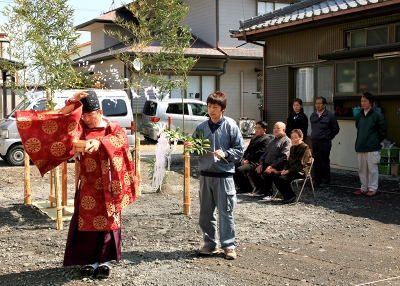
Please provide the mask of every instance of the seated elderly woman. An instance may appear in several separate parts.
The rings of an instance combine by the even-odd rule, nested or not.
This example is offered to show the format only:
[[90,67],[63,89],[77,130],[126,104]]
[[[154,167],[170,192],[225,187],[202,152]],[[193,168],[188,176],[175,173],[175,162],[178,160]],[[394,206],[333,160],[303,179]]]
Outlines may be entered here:
[[290,184],[293,180],[303,178],[305,177],[307,165],[311,158],[311,154],[309,146],[303,142],[303,132],[299,129],[294,129],[290,134],[292,145],[290,149],[290,153],[288,161],[285,164],[283,169],[278,176],[275,176],[274,183],[276,187],[282,195],[283,199],[282,204],[288,204],[294,202],[296,199],[296,195],[292,189]]

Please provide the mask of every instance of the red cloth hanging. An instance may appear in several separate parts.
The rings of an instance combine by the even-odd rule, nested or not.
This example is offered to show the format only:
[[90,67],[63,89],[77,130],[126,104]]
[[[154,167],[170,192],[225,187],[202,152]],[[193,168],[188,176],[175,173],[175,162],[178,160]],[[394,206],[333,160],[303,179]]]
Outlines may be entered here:
[[73,141],[79,139],[82,132],[79,122],[82,112],[82,103],[78,101],[59,110],[23,110],[15,112],[17,127],[25,150],[33,162],[39,170],[42,176],[46,173],[73,156],[72,147]]

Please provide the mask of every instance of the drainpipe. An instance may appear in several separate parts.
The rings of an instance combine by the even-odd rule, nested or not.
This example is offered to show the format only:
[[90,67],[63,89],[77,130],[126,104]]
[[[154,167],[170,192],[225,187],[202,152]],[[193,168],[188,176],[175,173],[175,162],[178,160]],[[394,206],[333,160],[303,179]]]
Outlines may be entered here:
[[218,49],[219,47],[219,36],[220,38],[219,31],[220,33],[219,26],[219,0],[216,0],[216,16],[215,14],[216,18],[215,20],[216,22],[216,45]]
[[216,49],[227,56],[225,61],[223,64],[223,71],[222,73],[217,75],[216,90],[220,90],[220,85],[221,87],[220,80],[221,76],[225,74],[226,72],[226,65],[229,61],[229,59],[228,55],[219,48],[219,0],[216,0],[215,3],[215,9],[216,13],[215,17],[216,25]]
[[266,109],[266,95],[267,97],[266,88],[266,81],[265,83],[266,77],[266,68],[267,62],[266,58],[267,54],[267,50],[266,45],[264,45],[263,50],[263,69],[262,74],[263,78],[262,85],[262,97],[263,95],[262,103],[262,107],[260,108],[260,112],[261,120],[267,122]]
[[245,117],[243,115],[244,112],[243,109],[244,103],[243,101],[244,99],[243,95],[244,91],[244,74],[242,70],[240,73],[240,118],[241,118]]
[[215,89],[220,90],[220,77],[226,73],[226,64],[230,61],[230,57],[228,56],[227,55],[226,59],[223,64],[223,71],[222,73],[217,75],[217,81],[216,85],[218,86],[216,86],[217,88]]
[[263,85],[262,89],[263,97],[263,105],[260,112],[261,119],[266,121],[267,120],[266,115],[266,98],[267,94],[266,93],[266,89],[265,76],[266,68],[265,68],[267,63],[266,61],[266,57],[267,53],[266,44],[262,44],[257,42],[249,41],[248,41],[244,25],[244,20],[242,19],[240,20],[239,21],[239,25],[242,32],[242,35],[246,43],[250,43],[264,47],[263,48],[263,69],[262,73],[263,79]]

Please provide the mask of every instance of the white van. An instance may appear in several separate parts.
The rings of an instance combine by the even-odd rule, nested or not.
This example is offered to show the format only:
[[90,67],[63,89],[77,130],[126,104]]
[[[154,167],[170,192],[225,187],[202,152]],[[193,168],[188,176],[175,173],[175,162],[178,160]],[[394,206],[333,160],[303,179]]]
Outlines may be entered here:
[[[175,98],[171,99],[166,99],[159,101],[152,99],[145,102],[141,116],[141,120],[140,125],[141,129],[140,133],[148,140],[158,140],[158,126],[153,123],[158,123],[166,125],[168,124],[168,118],[169,116],[172,120],[171,130],[180,127],[179,132],[185,132],[191,135],[195,131],[198,124],[209,119],[208,114],[207,103],[193,99],[183,99],[183,109],[182,106],[182,98]],[[183,130],[183,113],[184,111],[185,126],[185,130]]]
[[[7,117],[0,121],[0,157],[11,165],[16,166],[22,166],[24,163],[24,152],[22,143],[18,131],[15,120],[15,110],[46,110],[46,99],[44,93],[40,92],[35,92],[35,98],[30,102],[26,100],[21,102]],[[135,144],[134,135],[131,131],[131,123],[133,120],[132,108],[127,93],[122,90],[94,90],[98,96],[104,117],[111,121],[115,121],[122,127],[126,129],[127,134],[130,147],[132,148]],[[64,106],[67,99],[71,97],[77,90],[55,91],[54,100],[57,104],[55,109],[58,109]]]

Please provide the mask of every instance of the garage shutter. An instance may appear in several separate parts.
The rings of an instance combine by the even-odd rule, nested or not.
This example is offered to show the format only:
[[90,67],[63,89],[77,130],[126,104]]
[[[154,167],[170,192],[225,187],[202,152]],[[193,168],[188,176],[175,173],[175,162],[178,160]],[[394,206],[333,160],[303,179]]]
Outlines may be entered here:
[[290,93],[289,86],[291,81],[289,76],[290,72],[289,67],[282,67],[278,68],[274,68],[266,69],[266,115],[268,126],[268,133],[272,133],[274,124],[279,121],[286,122],[288,115],[288,97]]

